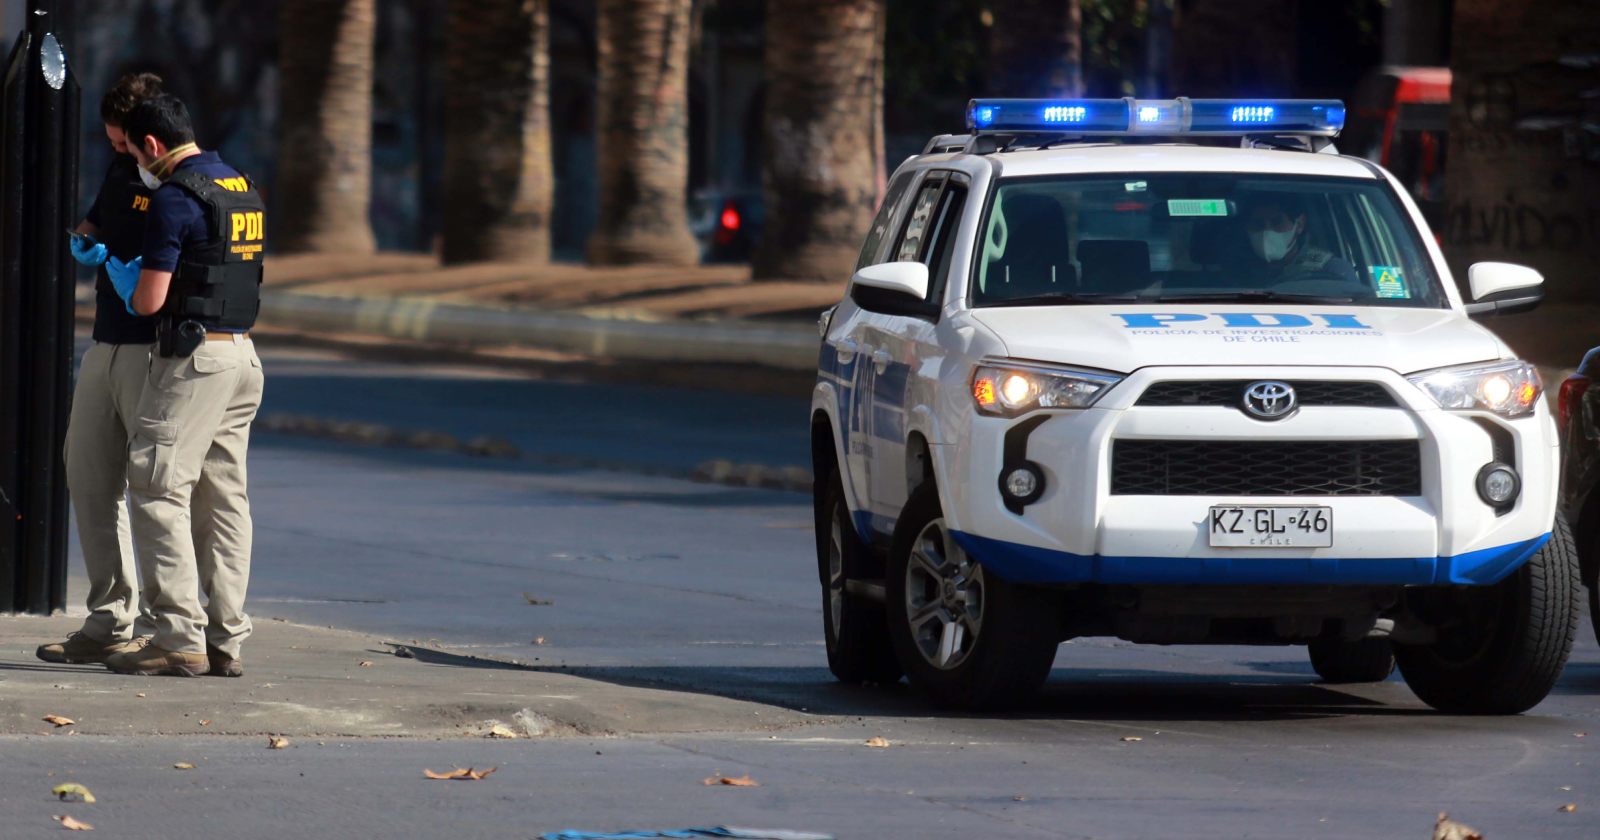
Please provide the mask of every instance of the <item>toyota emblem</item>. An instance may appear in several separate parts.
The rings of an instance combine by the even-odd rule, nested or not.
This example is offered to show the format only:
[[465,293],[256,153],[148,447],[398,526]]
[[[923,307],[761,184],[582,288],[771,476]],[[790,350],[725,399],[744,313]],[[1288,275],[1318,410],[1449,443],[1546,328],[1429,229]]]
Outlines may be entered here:
[[1297,405],[1297,398],[1293,387],[1286,382],[1276,381],[1259,381],[1251,384],[1244,390],[1243,407],[1248,414],[1263,420],[1277,420],[1292,414]]

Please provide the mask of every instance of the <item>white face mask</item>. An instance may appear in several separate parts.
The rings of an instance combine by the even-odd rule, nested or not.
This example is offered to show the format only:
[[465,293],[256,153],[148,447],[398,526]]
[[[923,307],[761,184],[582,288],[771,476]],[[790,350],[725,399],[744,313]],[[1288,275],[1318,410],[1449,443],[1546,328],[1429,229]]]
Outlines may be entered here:
[[143,167],[139,165],[137,168],[140,179],[147,188],[151,190],[157,189],[162,185],[162,181]]
[[1290,250],[1299,232],[1298,223],[1291,231],[1281,232],[1270,230],[1255,231],[1250,233],[1250,242],[1257,255],[1267,262],[1276,262],[1282,260]]

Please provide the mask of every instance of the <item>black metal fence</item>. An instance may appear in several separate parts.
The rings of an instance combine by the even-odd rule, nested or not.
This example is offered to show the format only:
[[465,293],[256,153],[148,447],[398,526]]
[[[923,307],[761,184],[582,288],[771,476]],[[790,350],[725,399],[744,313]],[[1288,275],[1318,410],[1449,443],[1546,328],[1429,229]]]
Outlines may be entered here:
[[32,0],[27,25],[12,49],[0,89],[0,613],[14,611],[46,614],[65,607],[68,500],[62,453],[70,403],[75,273],[66,245],[66,229],[75,224],[79,88],[58,37],[57,0]]

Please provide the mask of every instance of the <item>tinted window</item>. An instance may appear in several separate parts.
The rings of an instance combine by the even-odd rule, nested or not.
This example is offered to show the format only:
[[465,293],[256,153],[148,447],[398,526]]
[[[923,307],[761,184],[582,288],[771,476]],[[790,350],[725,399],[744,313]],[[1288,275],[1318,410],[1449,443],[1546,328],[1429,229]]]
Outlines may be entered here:
[[979,305],[1074,296],[1070,302],[1092,302],[1095,296],[1161,300],[1194,295],[1260,297],[1267,293],[1377,306],[1445,307],[1447,301],[1415,228],[1384,181],[1233,174],[1161,174],[1002,180],[984,224],[972,298]]
[[877,256],[885,238],[889,235],[894,211],[913,181],[916,173],[908,171],[901,173],[892,180],[869,230],[856,265],[856,270],[878,262]]
[[929,178],[918,191],[893,257],[894,261],[921,261],[923,238],[929,233],[935,220],[935,211],[943,182],[943,178]]

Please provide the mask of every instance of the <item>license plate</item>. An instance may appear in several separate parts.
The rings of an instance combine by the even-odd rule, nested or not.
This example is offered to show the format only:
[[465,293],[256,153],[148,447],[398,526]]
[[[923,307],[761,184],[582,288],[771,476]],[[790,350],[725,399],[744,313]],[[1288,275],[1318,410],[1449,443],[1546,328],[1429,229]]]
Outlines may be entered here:
[[1270,506],[1211,506],[1208,518],[1209,545],[1213,547],[1328,547],[1332,545],[1332,511],[1330,507]]

